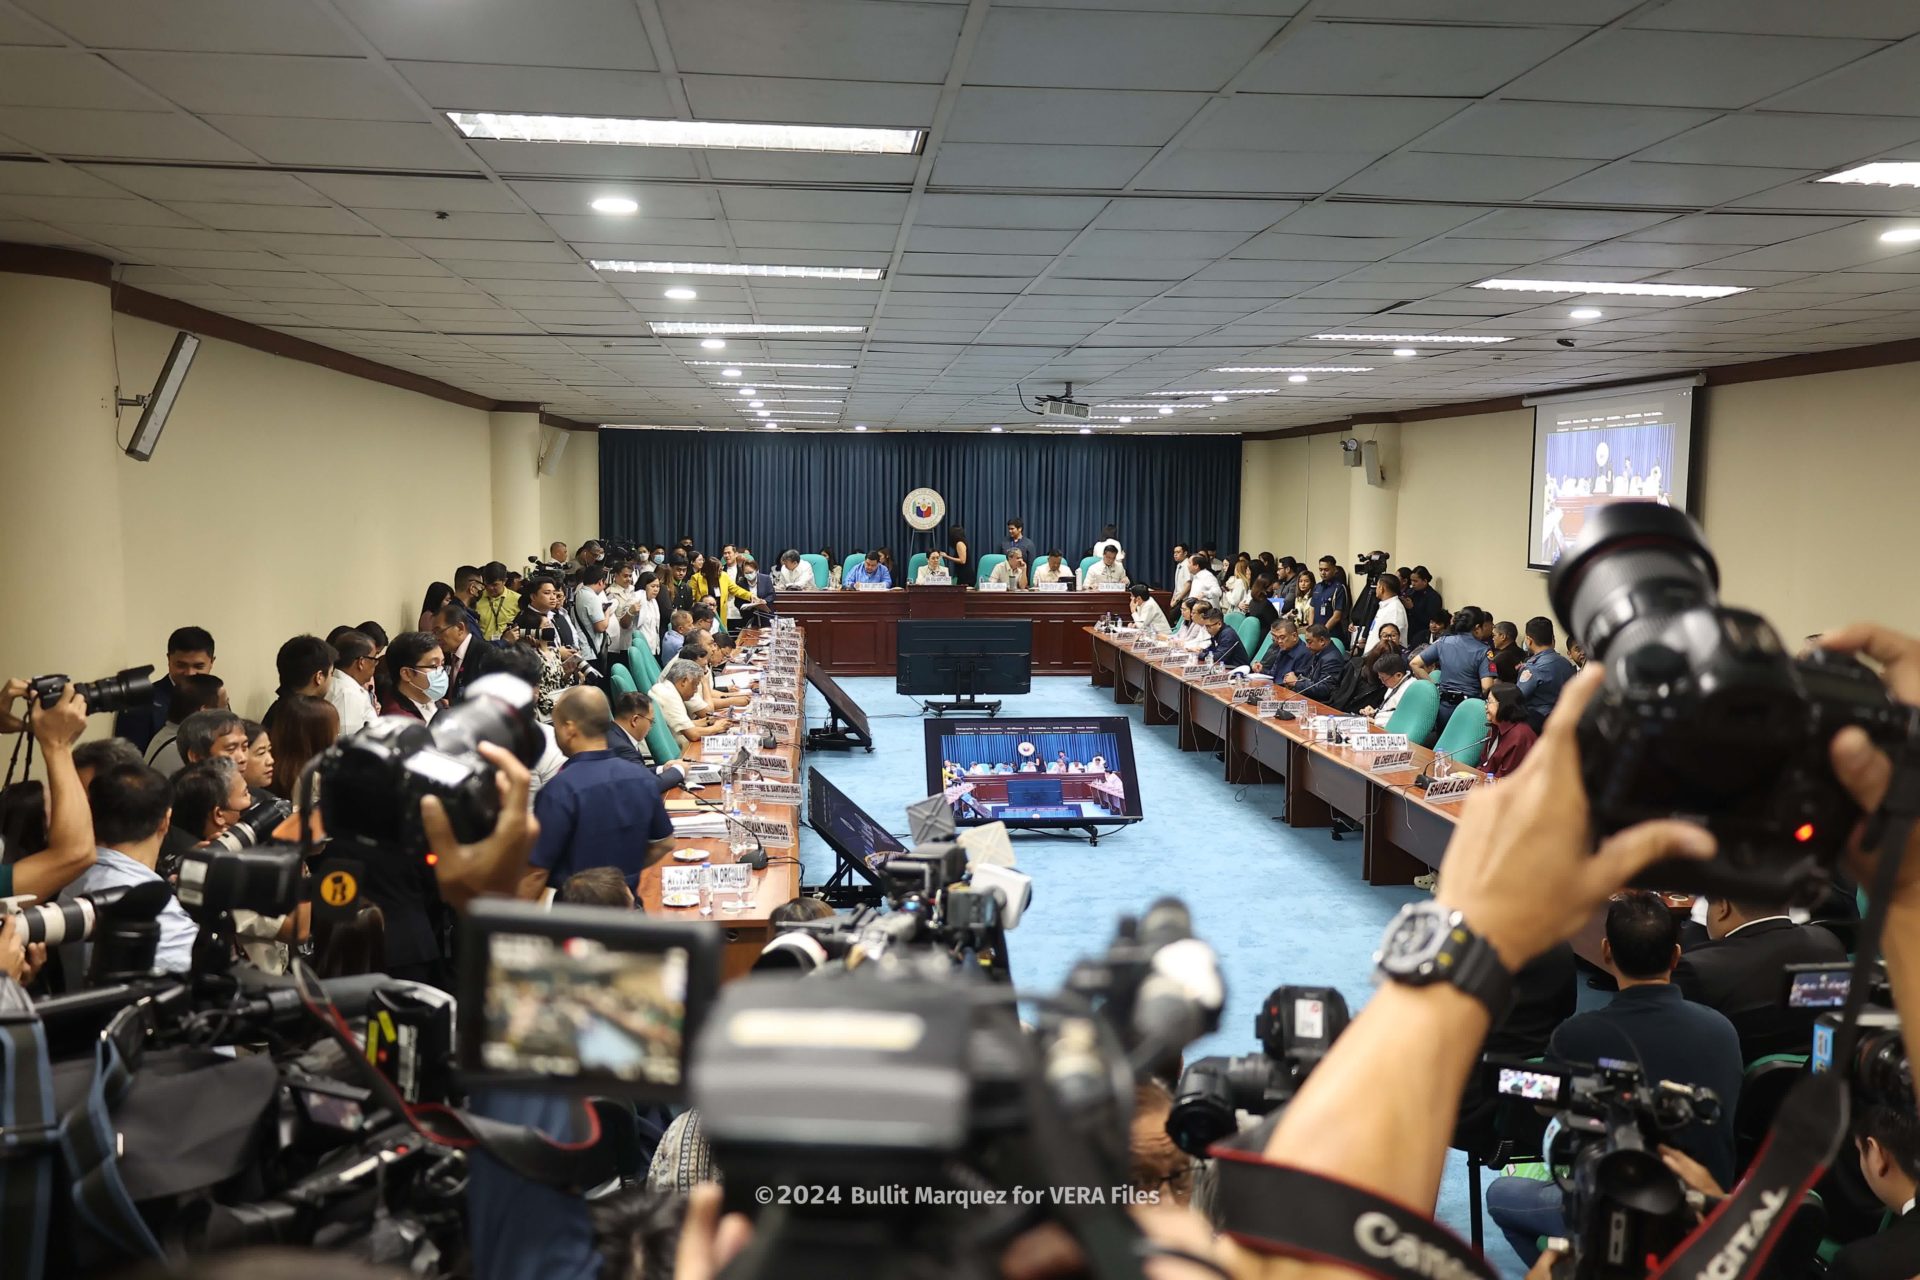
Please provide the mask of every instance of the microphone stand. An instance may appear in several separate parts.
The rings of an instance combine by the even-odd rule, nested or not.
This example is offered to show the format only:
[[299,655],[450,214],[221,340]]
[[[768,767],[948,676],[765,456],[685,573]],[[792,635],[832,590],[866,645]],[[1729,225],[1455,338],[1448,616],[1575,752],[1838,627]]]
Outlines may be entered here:
[[[1433,752],[1433,760],[1444,760],[1457,764],[1457,758],[1460,753],[1488,742],[1492,735],[1487,733],[1481,739],[1446,752]],[[1423,768],[1414,780],[1413,785],[1424,790],[1428,788],[1436,779]]]

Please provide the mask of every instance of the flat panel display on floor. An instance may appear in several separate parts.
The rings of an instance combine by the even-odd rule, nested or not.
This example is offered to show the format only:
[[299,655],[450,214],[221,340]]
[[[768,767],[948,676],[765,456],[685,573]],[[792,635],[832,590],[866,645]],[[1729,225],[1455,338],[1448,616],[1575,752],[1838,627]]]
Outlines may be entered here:
[[1051,718],[970,722],[929,721],[925,725],[928,788],[945,794],[959,825],[1003,821],[1015,827],[1078,827],[1140,820],[1142,812],[1127,717],[1104,718]]

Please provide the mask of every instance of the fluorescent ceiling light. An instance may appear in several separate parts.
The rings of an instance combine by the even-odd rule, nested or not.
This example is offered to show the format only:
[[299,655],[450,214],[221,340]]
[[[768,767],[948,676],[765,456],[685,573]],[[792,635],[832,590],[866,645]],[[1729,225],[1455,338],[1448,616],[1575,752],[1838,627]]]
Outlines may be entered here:
[[774,398],[761,403],[784,404],[842,404],[842,400],[835,398]]
[[[791,417],[840,417],[843,411],[804,411],[780,410],[782,416]],[[759,416],[767,416],[768,410],[759,411]]]
[[1571,319],[1580,320],[1588,320],[1600,318],[1604,313],[1598,308],[1585,307],[1572,309],[1569,314]]
[[1288,374],[1343,373],[1361,373],[1373,371],[1373,367],[1367,366],[1227,366],[1214,368],[1214,372],[1245,373],[1284,373]]
[[1084,426],[1078,429],[1078,433],[1084,435],[1092,434],[1092,428]]
[[1122,424],[1130,424],[1133,420],[1131,416],[1120,416],[1116,420]]
[[778,429],[780,425],[777,421],[768,421],[762,424],[767,429]]
[[1175,409],[1194,408],[1199,406],[1176,405],[1170,406],[1157,403],[1106,403],[1099,406],[1104,409],[1159,409],[1165,411]]
[[1873,162],[1817,179],[1818,182],[1872,185],[1899,186],[1920,186],[1920,162]]
[[691,367],[723,365],[762,368],[802,369],[850,369],[854,367],[848,364],[826,363],[801,363],[770,361],[730,361],[693,360],[684,362]]
[[718,338],[706,338],[700,345],[705,349],[724,349],[726,345],[725,340]]
[[[1473,335],[1392,334],[1386,333],[1353,333],[1347,334],[1324,333],[1311,335],[1314,340],[1337,341],[1355,344],[1420,342],[1434,344],[1495,344],[1514,340],[1508,336]],[[1474,287],[1500,287],[1499,282],[1488,282]],[[1570,289],[1572,293],[1580,289]]]
[[721,370],[721,376],[726,377],[738,377],[742,376],[742,371],[737,368],[726,368]]
[[868,430],[867,424],[856,424],[854,430],[861,432]]
[[1416,356],[1418,354],[1413,348],[1403,348],[1394,349],[1393,356],[1400,358],[1408,358]]
[[994,433],[1000,433],[1004,431],[1003,427],[999,425],[990,426],[990,431]]
[[1235,388],[1226,389],[1174,390],[1154,391],[1147,394],[1158,396],[1206,396],[1210,397],[1223,396],[1243,396],[1281,394],[1284,388]]
[[757,416],[761,418],[767,418],[771,416],[771,411],[762,409],[762,410],[757,411]]
[[885,273],[883,268],[680,262],[653,260],[590,260],[596,270],[618,272],[755,277],[879,281]]
[[1288,376],[1289,383],[1304,383],[1308,381],[1308,375],[1297,373]]
[[605,196],[591,200],[591,209],[604,214],[629,215],[639,212],[639,202],[627,197],[617,196]]
[[1920,227],[1909,227],[1892,229],[1882,233],[1879,238],[1881,242],[1898,244],[1911,243],[1920,240]]
[[921,129],[854,127],[459,111],[448,111],[446,116],[469,138],[533,142],[716,149],[736,149],[875,154],[915,154],[925,134]]
[[[809,390],[832,391],[847,391],[849,387],[838,385],[816,384],[782,384],[770,387],[771,391]],[[730,372],[723,370],[723,376],[740,376],[737,370]],[[741,387],[739,392],[743,395],[751,394],[751,389]],[[720,389],[727,390],[736,389],[731,385],[725,385]]]
[[750,402],[749,407],[755,409],[760,409],[765,407],[765,402],[760,400],[754,400]]
[[739,387],[739,393],[741,397],[749,398],[758,395],[757,389],[749,387]]
[[1226,394],[1220,393],[1213,393],[1210,398],[1213,403],[1226,403],[1229,398]]
[[685,287],[673,287],[664,290],[664,297],[675,300],[692,300],[697,298],[697,290]]
[[[1717,298],[1748,291],[1748,287],[1734,286],[1513,279],[1492,279],[1473,284],[1472,288],[1566,294],[1592,294],[1657,297]],[[1449,338],[1432,338],[1423,340],[1438,342],[1460,340]]]
[[1171,415],[1174,407],[1162,405],[1158,410],[1159,414],[1163,416]]
[[650,322],[650,327],[655,336],[693,336],[719,334],[730,335],[770,335],[832,333],[857,334],[866,332],[865,326],[694,322]]

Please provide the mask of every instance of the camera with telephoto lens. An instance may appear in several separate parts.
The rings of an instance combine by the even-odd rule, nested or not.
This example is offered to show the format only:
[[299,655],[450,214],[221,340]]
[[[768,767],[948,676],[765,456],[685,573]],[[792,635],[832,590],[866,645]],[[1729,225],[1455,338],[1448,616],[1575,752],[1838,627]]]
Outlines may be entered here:
[[1904,1042],[1901,1018],[1894,1006],[1884,962],[1875,965],[1870,976],[1872,988],[1857,1017],[1858,1032],[1848,1061],[1835,1062],[1836,1043],[1852,982],[1850,961],[1791,965],[1786,967],[1787,987],[1784,1003],[1788,1010],[1819,1010],[1813,1026],[1809,1069],[1814,1072],[1840,1072],[1846,1074],[1856,1111],[1879,1105],[1910,1113],[1916,1105],[1912,1067]]
[[1178,1148],[1197,1158],[1205,1158],[1210,1147],[1237,1132],[1237,1111],[1267,1116],[1289,1101],[1349,1022],[1349,1009],[1341,993],[1335,988],[1282,985],[1269,994],[1255,1018],[1255,1032],[1264,1052],[1231,1057],[1205,1057],[1188,1064],[1179,1078],[1166,1128]]
[[1648,1272],[1648,1259],[1666,1256],[1690,1233],[1694,1220],[1685,1185],[1666,1165],[1658,1149],[1692,1124],[1715,1124],[1721,1116],[1720,1100],[1711,1089],[1666,1081],[1647,1083],[1638,1062],[1602,1058],[1596,1065],[1488,1059],[1497,1070],[1496,1092],[1507,1097],[1557,1109],[1558,1129],[1549,1142],[1545,1158],[1564,1197],[1564,1217],[1571,1243],[1571,1275],[1578,1280],[1640,1280]]
[[433,795],[442,802],[457,839],[466,844],[483,838],[494,829],[500,810],[494,767],[476,749],[482,743],[494,743],[531,767],[545,749],[536,716],[534,691],[526,682],[507,674],[492,674],[471,683],[458,704],[437,714],[430,725],[402,717],[383,717],[328,749],[319,764],[321,818],[331,840],[353,840],[418,856],[427,853],[419,812],[421,799]]
[[[146,705],[151,698],[153,665],[124,669],[115,675],[91,682],[73,682],[77,694],[85,700],[89,714],[124,711]],[[50,705],[58,700],[70,678],[62,673],[35,677],[29,683],[28,698],[34,705]]]
[[41,943],[50,948],[85,942],[94,943],[85,979],[91,986],[146,977],[154,971],[159,939],[158,915],[173,895],[164,882],[154,880],[76,895],[67,901],[28,905],[19,897],[0,899],[0,918],[13,914],[21,916],[26,943]]
[[259,801],[244,812],[226,831],[207,842],[210,847],[233,852],[254,848],[270,840],[274,830],[292,814],[293,806],[290,801],[275,796]]
[[1893,700],[1871,668],[1848,656],[1817,651],[1796,659],[1760,615],[1718,603],[1718,568],[1697,525],[1685,514],[1649,501],[1592,507],[1578,545],[1553,566],[1547,587],[1559,621],[1605,666],[1605,680],[1578,725],[1583,778],[1597,829],[1610,833],[1649,818],[1678,817],[1700,821],[1718,839],[1718,854],[1709,862],[1674,859],[1657,864],[1635,882],[1650,887],[1777,901],[1805,898],[1821,887],[1862,813],[1830,770],[1829,745],[1839,729],[1857,724],[1881,747],[1894,750],[1920,739],[1920,713]]

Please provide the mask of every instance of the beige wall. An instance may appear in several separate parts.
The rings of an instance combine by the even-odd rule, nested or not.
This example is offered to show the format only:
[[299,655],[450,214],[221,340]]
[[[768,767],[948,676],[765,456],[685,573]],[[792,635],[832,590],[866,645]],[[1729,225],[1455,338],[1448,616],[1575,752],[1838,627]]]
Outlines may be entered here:
[[[15,606],[12,624],[0,631],[0,673],[30,675],[59,671],[87,680],[135,663],[163,663],[166,634],[185,623],[204,625],[217,637],[218,667],[237,710],[257,716],[273,695],[275,650],[287,637],[372,618],[393,631],[414,625],[426,583],[497,555],[514,564],[555,536],[573,543],[598,531],[597,440],[577,434],[556,476],[537,477],[533,461],[496,472],[489,413],[219,341],[204,340],[154,457],[140,464],[119,452],[111,403],[115,381],[129,392],[150,388],[174,335],[170,329],[110,312],[104,286],[0,273],[0,387],[0,471],[12,483],[0,516],[0,590]],[[525,513],[525,546],[496,546],[494,508],[502,502]],[[116,424],[122,440],[138,417],[132,410]]]
[[[1863,616],[1920,634],[1920,595],[1883,586],[1906,558],[1916,528],[1910,479],[1920,471],[1920,363],[1879,368],[1707,388],[1702,392],[1700,445],[1694,464],[1701,518],[1722,572],[1724,600],[1762,612],[1794,647],[1803,636]],[[1388,476],[1398,495],[1395,563],[1425,563],[1433,569],[1449,606],[1475,602],[1516,621],[1548,613],[1544,574],[1526,569],[1532,410],[1406,423],[1400,428],[1400,463]],[[1248,441],[1243,447],[1242,544],[1251,550],[1297,551],[1300,530],[1346,529],[1351,496],[1346,483],[1306,484],[1300,460],[1311,455],[1313,478],[1326,479],[1319,460],[1337,446],[1338,433],[1310,440]],[[1360,549],[1342,536],[1329,546],[1345,557]]]

